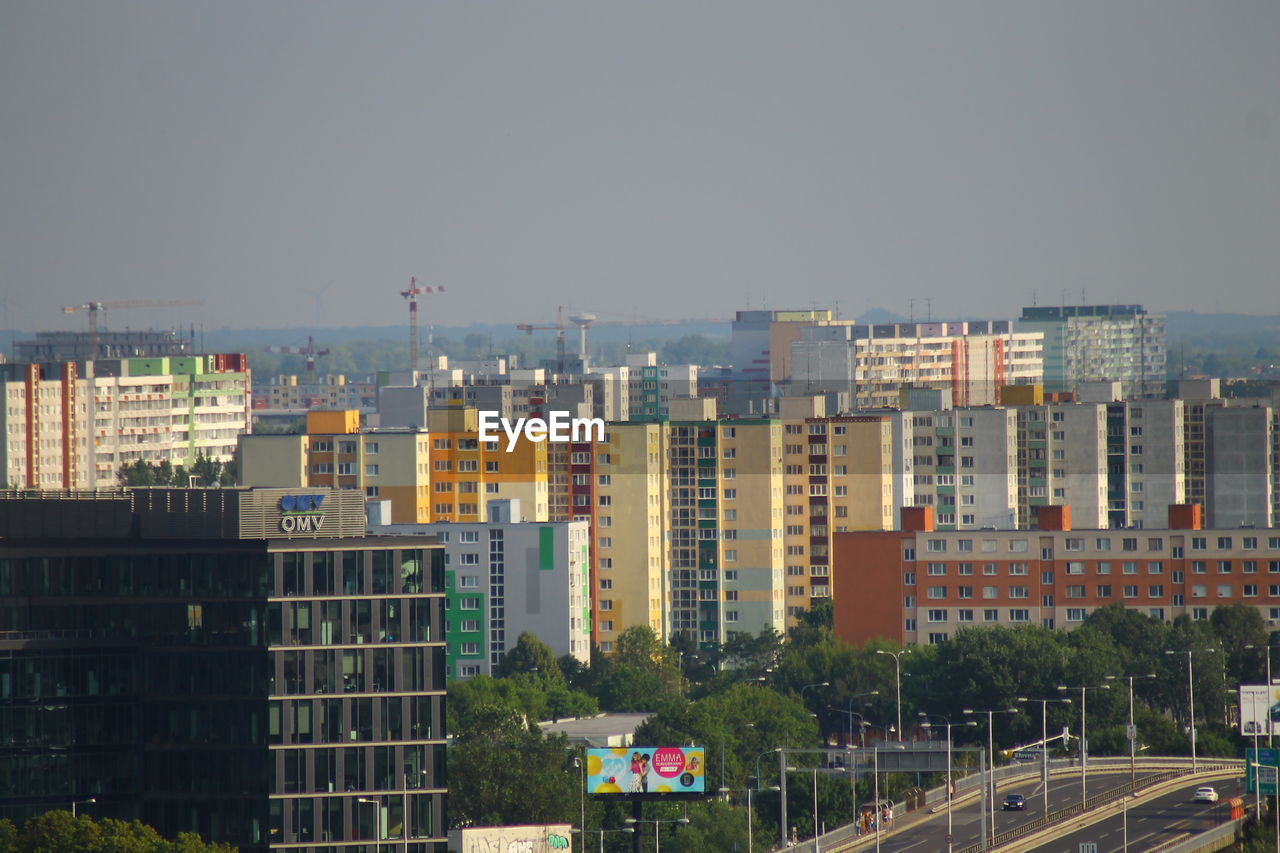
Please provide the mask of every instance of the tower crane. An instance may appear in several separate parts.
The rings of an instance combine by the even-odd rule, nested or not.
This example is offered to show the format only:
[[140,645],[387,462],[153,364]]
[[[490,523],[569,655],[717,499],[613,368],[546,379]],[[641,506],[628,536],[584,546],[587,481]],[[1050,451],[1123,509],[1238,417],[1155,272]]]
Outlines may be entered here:
[[330,354],[329,348],[317,349],[313,337],[308,335],[306,347],[274,346],[265,346],[264,351],[270,353],[281,353],[302,355],[306,357],[306,369],[308,377],[308,384],[315,385],[315,372],[316,358]]
[[204,305],[204,299],[184,300],[140,299],[131,300],[92,301],[77,305],[63,306],[61,310],[66,313],[86,312],[88,319],[88,330],[90,338],[89,356],[95,359],[98,355],[99,343],[98,322],[99,315],[104,311],[137,308],[154,308]]
[[441,293],[445,291],[445,286],[419,286],[416,277],[411,277],[410,288],[400,291],[400,295],[409,301],[410,340],[409,345],[409,352],[410,370],[417,370],[419,361],[419,343],[418,296],[433,293]]
[[531,335],[533,331],[552,330],[557,331],[557,372],[563,374],[566,367],[566,351],[565,326],[563,316],[564,305],[559,305],[557,309],[557,322],[553,324],[531,324],[523,323],[517,324],[516,328]]

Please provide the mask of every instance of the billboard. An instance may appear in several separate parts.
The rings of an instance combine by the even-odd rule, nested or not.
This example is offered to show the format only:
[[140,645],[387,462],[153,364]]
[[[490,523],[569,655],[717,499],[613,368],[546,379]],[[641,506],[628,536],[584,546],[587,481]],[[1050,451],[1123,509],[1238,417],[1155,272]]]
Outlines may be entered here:
[[1273,734],[1280,734],[1280,685],[1239,685],[1239,709],[1240,733],[1245,736]]
[[633,747],[628,748],[592,749],[587,750],[587,792],[593,795],[619,795],[625,797],[651,797],[658,798],[675,795],[701,795],[705,793],[705,753],[702,747]]

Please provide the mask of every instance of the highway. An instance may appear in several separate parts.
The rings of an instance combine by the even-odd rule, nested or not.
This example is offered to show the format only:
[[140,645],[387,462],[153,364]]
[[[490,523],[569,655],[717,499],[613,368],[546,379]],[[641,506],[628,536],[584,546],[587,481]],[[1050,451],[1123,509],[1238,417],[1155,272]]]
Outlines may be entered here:
[[[1030,849],[1038,853],[1080,853],[1082,843],[1096,843],[1098,851],[1146,850],[1166,841],[1206,830],[1228,819],[1230,810],[1226,801],[1235,796],[1242,796],[1243,784],[1240,779],[1192,782],[1170,793],[1139,804],[1127,810],[1127,848],[1125,844],[1124,815],[1118,803],[1103,807],[1111,816],[1092,825],[1062,836]],[[1191,803],[1192,791],[1203,785],[1212,785],[1222,796],[1218,804]],[[1245,803],[1252,809],[1252,796]]]
[[[1042,816],[1042,786],[1038,778],[1021,784],[1002,785],[997,794],[996,833],[1005,831]],[[946,815],[944,811],[923,822],[882,836],[880,848],[883,853],[934,853],[946,850]],[[981,827],[979,823],[979,798],[973,797],[954,807],[952,820],[953,830],[952,848],[957,850],[981,841]],[[1049,809],[1053,811],[1078,802],[1080,798],[1079,776],[1055,776],[1049,784]],[[1091,796],[1127,783],[1130,775],[1126,772],[1108,773],[1094,772],[1088,776],[1087,792]],[[1000,803],[1008,793],[1022,793],[1027,799],[1026,811],[1000,811]],[[1151,772],[1139,772],[1138,779],[1147,778],[1155,774]],[[1071,853],[1079,853],[1078,848],[1073,848]]]

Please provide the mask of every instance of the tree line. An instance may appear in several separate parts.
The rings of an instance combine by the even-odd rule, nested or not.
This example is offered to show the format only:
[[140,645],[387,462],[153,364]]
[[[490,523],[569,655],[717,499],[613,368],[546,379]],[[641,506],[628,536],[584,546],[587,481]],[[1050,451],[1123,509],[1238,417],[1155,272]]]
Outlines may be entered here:
[[[777,838],[779,748],[836,750],[874,740],[939,738],[942,727],[921,727],[921,713],[981,724],[952,730],[956,746],[986,746],[986,714],[966,718],[964,710],[1019,710],[995,716],[993,736],[1000,764],[1012,749],[1040,741],[1041,704],[1017,700],[1076,697],[1073,704],[1048,704],[1048,731],[1069,727],[1073,737],[1058,754],[1075,754],[1079,747],[1079,691],[1065,688],[1094,687],[1087,700],[1090,755],[1127,755],[1128,675],[1151,676],[1134,679],[1135,717],[1141,746],[1150,754],[1176,755],[1189,753],[1187,651],[1192,649],[1198,755],[1239,756],[1245,744],[1232,724],[1236,683],[1264,683],[1267,650],[1273,639],[1256,609],[1241,604],[1217,608],[1208,621],[1180,617],[1168,623],[1116,604],[1096,611],[1072,632],[1029,626],[964,628],[942,643],[903,650],[883,640],[856,647],[833,636],[828,602],[811,610],[785,638],[771,632],[735,639],[709,652],[679,638],[668,644],[643,625],[626,629],[607,655],[596,650],[588,666],[568,656],[557,659],[547,646],[526,633],[504,657],[494,675],[454,682],[449,686],[450,820],[456,826],[580,821],[582,770],[566,737],[545,735],[534,721],[607,712],[651,712],[635,734],[636,746],[699,745],[706,749],[707,789],[728,788],[727,796],[687,805],[645,803],[645,820],[689,817],[689,825],[664,832],[662,847],[671,851],[746,848],[746,821],[742,804],[746,787],[755,788],[753,825],[761,837]],[[852,820],[854,806],[871,798],[871,779],[817,773],[819,816],[826,828]],[[813,774],[804,772],[788,780],[788,818],[803,838],[813,830]],[[587,828],[622,828],[630,805],[594,799],[587,802]],[[891,796],[940,780],[912,773],[880,778],[880,791]],[[901,652],[901,729],[898,733],[894,652]],[[803,771],[822,759],[798,753],[787,763]],[[622,851],[630,841],[620,834],[606,834],[605,847]]]
[[53,810],[28,820],[20,828],[8,819],[0,819],[0,853],[149,853],[236,853],[236,848],[228,844],[208,843],[195,833],[180,833],[175,840],[166,840],[152,827],[136,820],[127,822],[109,818],[98,821],[87,815],[75,815],[65,810]]

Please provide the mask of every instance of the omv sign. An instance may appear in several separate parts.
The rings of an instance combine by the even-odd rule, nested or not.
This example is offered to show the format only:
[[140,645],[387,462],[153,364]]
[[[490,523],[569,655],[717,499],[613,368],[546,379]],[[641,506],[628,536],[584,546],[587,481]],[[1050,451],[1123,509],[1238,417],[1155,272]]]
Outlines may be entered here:
[[322,528],[325,516],[321,508],[326,495],[320,494],[302,494],[281,496],[279,503],[281,514],[280,528],[284,533],[317,532]]

